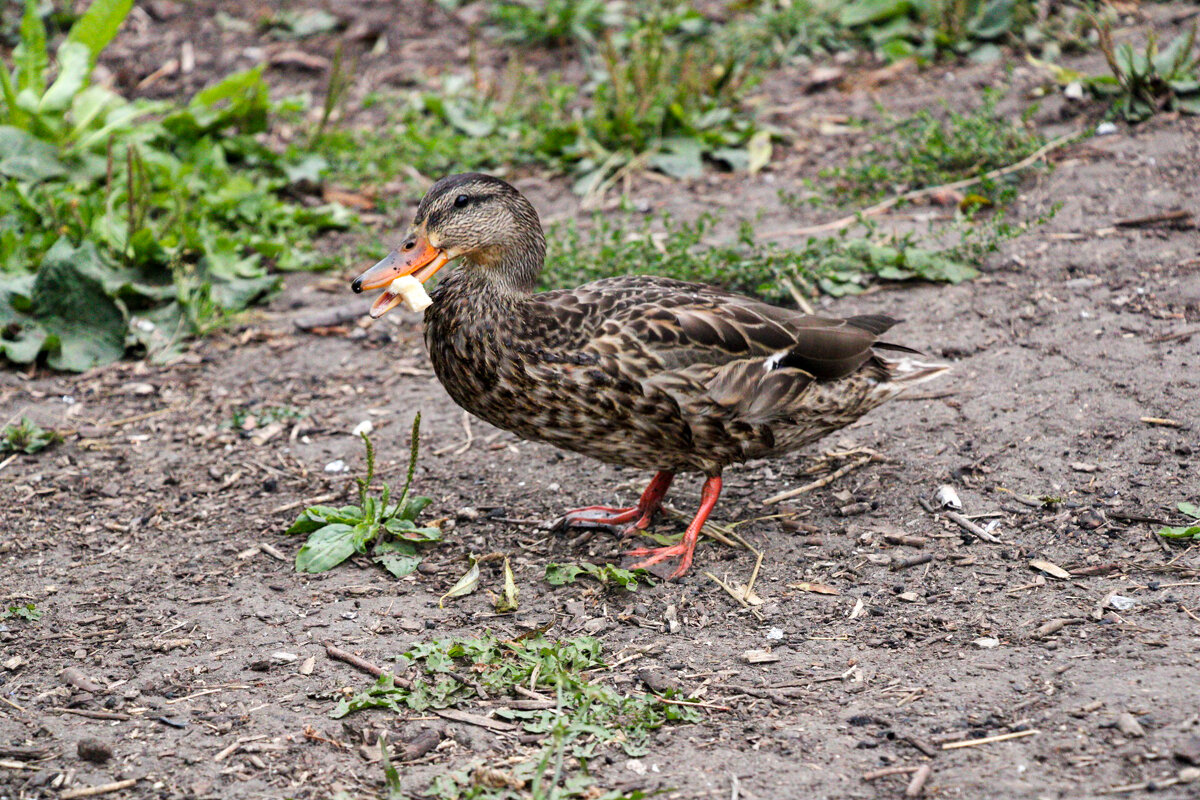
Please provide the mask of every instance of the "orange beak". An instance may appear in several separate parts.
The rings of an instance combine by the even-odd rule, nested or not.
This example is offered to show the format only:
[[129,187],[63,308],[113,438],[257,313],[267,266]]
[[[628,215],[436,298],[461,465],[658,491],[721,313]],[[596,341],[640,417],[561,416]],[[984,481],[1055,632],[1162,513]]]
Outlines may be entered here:
[[[391,252],[382,260],[353,280],[351,287],[357,294],[365,290],[387,287],[397,278],[410,274],[423,283],[429,279],[451,259],[445,251],[434,247],[423,237],[411,236],[401,247]],[[374,319],[379,318],[401,302],[401,296],[386,290],[370,307],[369,315]]]

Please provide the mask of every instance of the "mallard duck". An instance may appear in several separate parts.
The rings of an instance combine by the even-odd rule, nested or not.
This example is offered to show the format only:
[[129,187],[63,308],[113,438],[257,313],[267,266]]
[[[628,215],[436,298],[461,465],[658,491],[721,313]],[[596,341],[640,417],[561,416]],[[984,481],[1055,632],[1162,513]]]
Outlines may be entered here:
[[[437,378],[458,405],[496,427],[613,464],[657,471],[635,507],[590,506],[565,513],[564,524],[622,527],[629,534],[649,526],[677,472],[699,472],[705,476],[699,508],[680,542],[672,546],[631,550],[641,568],[678,558],[672,579],[688,571],[701,528],[719,499],[724,468],[752,459],[779,457],[849,424],[909,386],[942,373],[947,367],[914,360],[915,350],[878,340],[897,320],[878,314],[837,319],[808,315],[714,287],[653,276],[616,276],[571,289],[536,292],[545,254],[545,238],[532,203],[507,182],[485,174],[450,175],[436,182],[418,205],[411,230],[400,246],[351,282],[354,292],[386,287],[403,274],[425,282],[452,260],[461,264],[437,283],[424,316],[426,343]],[[386,290],[369,309],[377,319],[401,301]]]

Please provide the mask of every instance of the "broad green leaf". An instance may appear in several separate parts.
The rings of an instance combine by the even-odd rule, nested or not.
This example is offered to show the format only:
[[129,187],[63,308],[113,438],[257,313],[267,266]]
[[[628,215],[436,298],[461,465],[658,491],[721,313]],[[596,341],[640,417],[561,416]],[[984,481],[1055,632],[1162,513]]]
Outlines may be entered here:
[[1013,15],[1017,0],[985,0],[978,8],[967,24],[967,30],[974,39],[989,40],[997,39],[1010,31],[1013,25]]
[[29,90],[35,97],[40,96],[45,89],[45,74],[49,66],[45,27],[40,17],[38,0],[26,0],[25,8],[20,27],[20,42],[13,52],[13,60],[16,73],[16,88],[18,92]]
[[1181,539],[1200,539],[1200,526],[1188,526],[1186,527],[1163,527],[1157,533],[1164,538]]
[[99,55],[112,40],[132,8],[132,0],[92,0],[86,11],[81,15],[72,27],[67,36],[67,42],[77,42],[87,48],[90,54],[90,64],[94,65]]
[[703,148],[699,141],[692,139],[673,138],[664,140],[659,151],[650,155],[648,162],[650,166],[672,177],[684,179],[697,177],[703,173]]
[[84,87],[90,70],[88,49],[84,45],[66,40],[60,47],[57,54],[58,73],[54,82],[40,99],[37,110],[39,114],[60,113],[70,107],[75,97]]
[[396,578],[401,578],[413,572],[421,562],[422,558],[414,544],[402,541],[379,541],[374,549],[373,560],[382,566]]
[[1193,518],[1200,519],[1200,508],[1189,502],[1179,502],[1176,509],[1185,515]]
[[362,519],[361,511],[358,507],[350,506],[339,508],[324,506],[312,506],[303,511],[286,533],[307,533],[329,524],[334,523],[352,526],[358,524]]
[[79,372],[117,360],[124,354],[126,323],[124,311],[108,296],[100,282],[86,273],[105,268],[93,243],[89,241],[76,248],[65,238],[60,238],[44,256],[32,289],[33,315],[48,334],[45,344],[48,365],[54,369]]
[[907,15],[911,7],[909,0],[856,0],[842,5],[838,15],[838,23],[845,27],[852,27],[883,22]]
[[515,583],[515,579],[508,556],[504,559],[504,585],[503,594],[497,597],[494,605],[496,613],[510,613],[518,610],[518,602],[519,590]]
[[319,573],[330,569],[344,561],[355,553],[354,538],[354,528],[348,525],[334,523],[323,527],[312,533],[304,546],[297,553],[295,567],[298,572]]
[[368,544],[375,540],[379,529],[379,525],[375,520],[373,514],[353,527],[354,533],[353,540],[355,548],[359,553],[364,553]]
[[445,600],[465,596],[476,591],[480,577],[480,571],[476,560],[472,558],[470,568],[456,583],[452,588],[439,598],[439,608],[443,608]]
[[579,574],[585,571],[583,567],[577,564],[570,564],[550,563],[546,565],[544,577],[547,582],[554,586],[559,586],[574,582]]
[[0,175],[27,181],[41,181],[67,174],[67,168],[59,161],[57,148],[36,138],[27,132],[14,127],[0,126]]

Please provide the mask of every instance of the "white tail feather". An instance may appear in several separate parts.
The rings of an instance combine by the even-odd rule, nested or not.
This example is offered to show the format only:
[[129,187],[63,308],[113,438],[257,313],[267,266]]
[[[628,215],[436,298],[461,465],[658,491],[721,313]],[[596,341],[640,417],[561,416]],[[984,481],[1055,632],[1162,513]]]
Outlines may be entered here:
[[951,369],[950,365],[937,363],[923,362],[907,357],[903,357],[895,360],[879,358],[891,374],[891,380],[881,384],[879,388],[886,393],[887,398],[895,397],[911,386],[940,376]]

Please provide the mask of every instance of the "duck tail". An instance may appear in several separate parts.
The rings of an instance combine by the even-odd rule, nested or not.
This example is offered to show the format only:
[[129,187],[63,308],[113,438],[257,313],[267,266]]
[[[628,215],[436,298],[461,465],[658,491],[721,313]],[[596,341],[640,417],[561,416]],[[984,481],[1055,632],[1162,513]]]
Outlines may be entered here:
[[946,364],[920,361],[909,357],[891,359],[876,355],[877,360],[886,368],[890,376],[889,384],[893,385],[897,392],[901,391],[909,386],[924,382],[940,376],[951,369],[950,365]]

